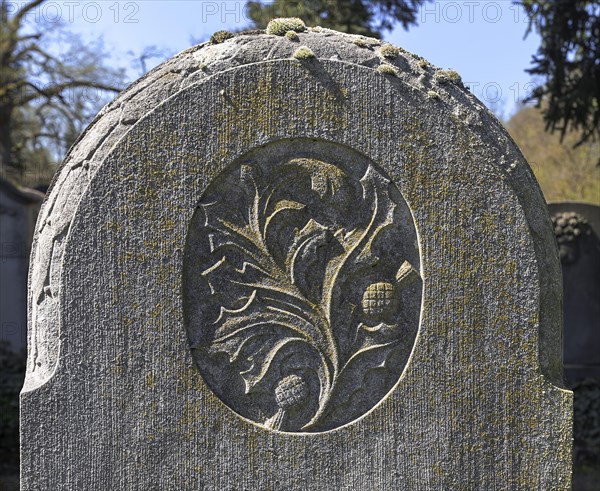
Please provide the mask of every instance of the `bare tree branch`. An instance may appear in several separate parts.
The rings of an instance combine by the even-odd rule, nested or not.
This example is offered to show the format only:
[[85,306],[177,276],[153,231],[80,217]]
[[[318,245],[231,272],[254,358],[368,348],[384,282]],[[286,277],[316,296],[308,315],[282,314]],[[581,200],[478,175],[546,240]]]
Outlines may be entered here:
[[[0,0],[0,114],[0,164],[4,171],[18,176],[27,166],[46,165],[50,162],[60,160],[66,148],[105,101],[106,95],[120,91],[119,85],[123,77],[123,71],[104,64],[105,53],[100,41],[91,45],[85,45],[77,35],[71,35],[61,26],[38,23],[31,26],[27,15],[43,4],[44,0],[27,0],[14,14],[15,6],[4,0]],[[96,89],[100,96],[91,98],[86,96],[85,89]],[[55,50],[56,42],[62,43],[61,49]],[[39,146],[39,141],[44,141],[46,145]]]
[[[72,88],[93,88],[118,93],[121,89],[117,87],[84,80],[75,80],[66,82],[43,88],[38,87],[32,83],[27,82],[27,85],[31,87],[40,95],[46,98],[58,97],[65,89]],[[27,103],[37,98],[36,94],[22,98],[22,103]]]
[[34,0],[27,4],[26,4],[18,11],[10,22],[13,26],[14,32],[17,32],[21,25],[22,21],[26,14],[37,7],[42,4],[44,0]]

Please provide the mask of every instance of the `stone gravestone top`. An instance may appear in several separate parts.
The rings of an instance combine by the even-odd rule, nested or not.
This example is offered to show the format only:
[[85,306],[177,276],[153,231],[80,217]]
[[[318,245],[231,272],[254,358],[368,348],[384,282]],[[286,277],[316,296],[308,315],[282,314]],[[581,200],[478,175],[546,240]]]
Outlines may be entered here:
[[211,41],[181,53],[142,78],[106,107],[71,150],[53,185],[39,219],[31,275],[28,373],[22,396],[22,489],[303,489],[568,489],[570,480],[571,394],[560,388],[560,267],[550,219],[530,169],[500,124],[463,87],[457,72],[436,69],[423,59],[380,41],[318,28],[308,29],[295,20],[276,20],[263,32],[214,35]]

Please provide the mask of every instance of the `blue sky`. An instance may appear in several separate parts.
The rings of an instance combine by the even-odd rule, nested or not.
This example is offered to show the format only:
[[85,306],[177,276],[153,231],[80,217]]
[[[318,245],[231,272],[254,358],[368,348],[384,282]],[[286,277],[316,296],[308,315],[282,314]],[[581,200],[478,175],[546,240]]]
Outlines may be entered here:
[[[498,113],[508,117],[515,109],[517,101],[531,90],[531,77],[524,72],[539,44],[539,37],[534,33],[523,39],[527,24],[524,13],[509,0],[492,1],[482,0],[457,1],[439,0],[433,3],[427,3],[418,13],[419,24],[406,31],[399,27],[384,36],[386,40],[424,57],[437,66],[456,69],[477,97]],[[61,19],[68,28],[81,34],[85,41],[102,37],[115,65],[130,67],[129,74],[132,80],[140,74],[132,65],[133,56],[127,52],[140,54],[146,46],[156,45],[168,55],[172,55],[192,45],[194,41],[204,41],[215,31],[223,29],[234,30],[250,26],[243,1],[142,0],[126,1],[49,0],[30,16],[34,21],[36,15],[47,20]],[[163,60],[156,58],[148,61],[148,68]]]

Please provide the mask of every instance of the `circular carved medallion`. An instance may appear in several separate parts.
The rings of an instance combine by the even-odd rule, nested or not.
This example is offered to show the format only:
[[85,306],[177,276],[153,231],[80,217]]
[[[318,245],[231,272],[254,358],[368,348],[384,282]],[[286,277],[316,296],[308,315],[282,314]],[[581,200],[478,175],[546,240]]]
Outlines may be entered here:
[[416,234],[410,212],[396,185],[366,157],[350,149],[323,141],[286,139],[254,150],[227,168],[206,188],[189,230],[184,267],[184,303],[188,333],[195,361],[208,385],[221,400],[240,415],[273,430],[295,432],[316,432],[329,430],[351,422],[368,412],[393,389],[406,365],[416,337],[421,303],[421,284]]

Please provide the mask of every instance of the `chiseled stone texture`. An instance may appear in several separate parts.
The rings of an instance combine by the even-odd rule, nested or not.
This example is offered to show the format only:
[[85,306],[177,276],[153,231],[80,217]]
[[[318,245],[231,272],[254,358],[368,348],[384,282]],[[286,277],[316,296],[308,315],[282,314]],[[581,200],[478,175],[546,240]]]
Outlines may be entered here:
[[[205,489],[333,489],[432,490],[569,489],[571,463],[571,393],[561,388],[561,276],[551,223],[540,191],[526,162],[500,124],[463,86],[455,72],[436,69],[421,58],[369,39],[318,28],[288,36],[249,33],[195,47],[174,57],[131,86],[103,110],[71,150],[56,178],[39,217],[31,265],[28,373],[21,398],[22,489]],[[211,283],[194,283],[215,269],[193,270],[210,252],[195,253],[205,239],[214,253],[221,245],[203,229],[215,223],[198,215],[217,198],[227,199],[227,183],[240,183],[231,194],[231,207],[250,182],[264,194],[280,165],[287,172],[293,166],[309,177],[297,198],[289,186],[275,211],[308,214],[314,221],[296,232],[307,239],[305,250],[283,223],[279,265],[294,267],[295,286],[305,284],[324,298],[311,313],[332,302],[324,292],[332,276],[345,278],[343,285],[330,289],[359,329],[337,353],[332,336],[314,336],[315,352],[323,355],[311,374],[297,371],[276,382],[246,364],[244,373],[226,367],[253,351],[256,341],[235,345],[231,321],[213,328],[201,320],[209,308],[196,288],[212,288]],[[385,350],[379,367],[393,374],[386,383],[374,357],[363,363],[364,380],[340,383],[343,388],[375,390],[377,400],[336,416],[329,407],[344,355]],[[259,318],[271,307],[271,296],[244,298],[241,304],[227,304],[221,315]],[[237,392],[241,378],[248,384],[277,389],[257,402],[262,410],[243,412],[244,391]],[[341,258],[362,266],[389,256],[390,270],[377,266],[385,281],[365,280],[364,273],[343,270]],[[284,375],[295,354],[288,351],[285,360],[273,357],[273,368],[256,354],[259,366]],[[237,275],[244,270],[242,253],[223,254]],[[308,312],[281,302],[288,315],[306,316]],[[297,409],[309,397],[318,397],[306,415]],[[250,219],[244,237],[260,245]],[[331,311],[318,322],[335,330]],[[395,358],[388,358],[388,342],[400,347]],[[304,45],[315,57],[294,55]],[[257,269],[256,291],[265,289]],[[325,277],[310,276],[323,264]],[[397,236],[375,237],[396,228]],[[216,208],[222,218],[236,212]],[[332,198],[332,207],[316,205]],[[406,306],[407,316],[393,317]]]

